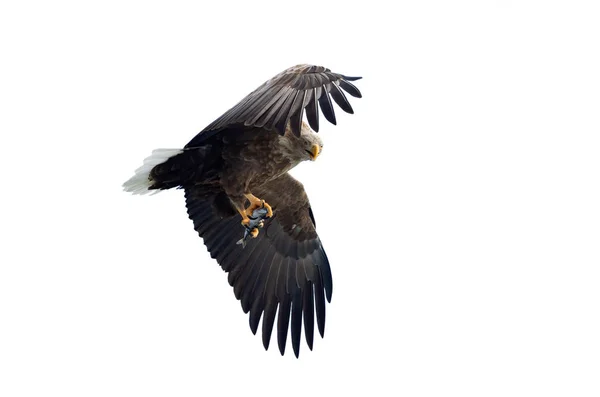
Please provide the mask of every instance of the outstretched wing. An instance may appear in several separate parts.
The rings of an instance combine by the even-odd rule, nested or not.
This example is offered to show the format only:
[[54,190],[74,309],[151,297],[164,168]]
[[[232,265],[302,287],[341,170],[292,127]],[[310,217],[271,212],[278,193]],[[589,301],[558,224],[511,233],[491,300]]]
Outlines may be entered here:
[[292,130],[299,136],[304,110],[306,110],[307,119],[312,129],[318,132],[319,128],[319,105],[327,120],[336,125],[336,120],[331,98],[346,112],[353,113],[353,109],[342,90],[355,97],[361,97],[361,93],[350,81],[357,80],[361,77],[350,77],[335,73],[324,67],[309,65],[297,65],[286,70],[267,81],[212,123],[199,134],[214,132],[235,124],[265,128],[269,130],[276,130],[283,136],[287,122],[291,121]]
[[186,203],[189,216],[212,256],[228,274],[228,280],[245,313],[250,312],[250,325],[252,332],[256,332],[262,315],[262,344],[267,350],[277,313],[277,336],[280,353],[284,354],[288,331],[291,322],[291,339],[294,352],[298,358],[302,323],[304,322],[305,337],[310,350],[313,343],[315,311],[319,332],[323,337],[325,322],[325,299],[330,302],[332,291],[332,278],[328,260],[315,228],[315,224],[310,205],[302,184],[286,174],[256,190],[255,194],[269,203],[274,211],[274,216],[265,221],[265,225],[256,239],[251,239],[245,248],[235,243],[244,235],[240,216],[223,216],[219,210],[219,196],[205,197],[194,188],[185,188]]

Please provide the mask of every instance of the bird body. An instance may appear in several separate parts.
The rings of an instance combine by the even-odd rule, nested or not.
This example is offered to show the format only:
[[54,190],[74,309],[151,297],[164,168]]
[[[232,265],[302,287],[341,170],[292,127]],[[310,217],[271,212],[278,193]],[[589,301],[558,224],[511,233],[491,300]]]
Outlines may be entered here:
[[[197,135],[182,149],[157,149],[124,185],[126,191],[136,194],[143,194],[173,188],[184,188],[189,217],[211,254],[229,275],[229,281],[245,312],[250,312],[250,327],[255,333],[262,316],[263,344],[267,349],[277,312],[277,336],[280,353],[284,353],[289,327],[294,353],[298,356],[302,319],[307,343],[312,350],[315,311],[319,333],[324,335],[325,313],[325,299],[331,301],[332,281],[329,262],[316,231],[316,226],[308,198],[301,183],[287,173],[302,161],[316,160],[324,145],[317,134],[319,105],[328,121],[336,123],[329,95],[347,112],[353,112],[340,88],[359,98],[361,93],[347,81],[356,79],[333,73],[323,67],[300,65],[288,69],[262,85]],[[246,245],[245,236],[239,244],[244,231],[241,222],[253,238]],[[265,209],[260,221],[256,222],[256,209]],[[301,120],[305,109],[308,123]]]

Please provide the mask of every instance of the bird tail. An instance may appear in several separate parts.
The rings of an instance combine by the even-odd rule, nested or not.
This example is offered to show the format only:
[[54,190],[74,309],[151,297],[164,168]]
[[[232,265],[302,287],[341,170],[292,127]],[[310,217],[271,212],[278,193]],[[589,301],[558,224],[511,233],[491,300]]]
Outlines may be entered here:
[[212,145],[180,149],[155,149],[150,156],[144,160],[144,164],[136,170],[134,176],[123,184],[124,191],[136,194],[154,193],[159,191],[176,187],[182,187],[192,184],[209,184],[218,179],[220,152],[214,149]]
[[134,194],[142,194],[155,193],[163,189],[178,186],[179,182],[174,185],[166,183],[165,179],[179,179],[174,177],[175,175],[165,178],[160,178],[166,174],[175,174],[175,172],[166,172],[168,163],[178,163],[171,159],[177,158],[185,151],[181,149],[155,149],[150,156],[145,159],[143,165],[136,170],[134,175],[123,184],[124,191]]

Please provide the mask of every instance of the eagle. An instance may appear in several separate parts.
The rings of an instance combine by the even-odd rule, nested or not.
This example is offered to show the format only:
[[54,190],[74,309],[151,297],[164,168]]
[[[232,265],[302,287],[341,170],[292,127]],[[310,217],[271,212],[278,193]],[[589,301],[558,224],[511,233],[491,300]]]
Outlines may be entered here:
[[[337,124],[332,100],[347,113],[354,112],[344,92],[359,99],[362,93],[350,82],[361,79],[332,72],[328,68],[311,65],[298,65],[287,69],[264,83],[200,132],[182,149],[156,149],[123,185],[125,191],[135,194],[145,194],[173,188],[184,189],[188,215],[211,255],[228,275],[228,280],[245,313],[249,313],[250,329],[255,335],[262,316],[262,340],[264,348],[268,349],[277,313],[277,340],[280,353],[284,355],[289,328],[295,357],[299,356],[302,323],[307,346],[312,350],[313,345],[315,314],[319,333],[323,338],[325,327],[325,300],[332,302],[332,276],[329,261],[316,230],[316,224],[308,197],[301,183],[290,175],[289,171],[301,162],[316,160],[323,149],[323,142],[317,134],[319,127],[319,108],[330,123]],[[247,244],[239,245],[243,233],[249,240]],[[264,215],[255,222],[259,209]]]

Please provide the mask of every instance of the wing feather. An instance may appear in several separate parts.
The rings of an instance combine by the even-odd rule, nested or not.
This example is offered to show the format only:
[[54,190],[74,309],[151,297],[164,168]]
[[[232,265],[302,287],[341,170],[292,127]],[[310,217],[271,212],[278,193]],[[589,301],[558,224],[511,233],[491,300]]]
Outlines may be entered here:
[[327,120],[332,124],[336,125],[336,119],[334,110],[329,96],[330,84],[323,86],[323,93],[319,99],[319,104],[324,115]]
[[264,289],[262,298],[265,302],[263,322],[262,325],[262,336],[263,346],[268,349],[278,305],[278,300],[276,290],[276,284],[279,278],[279,274],[282,270],[282,259],[280,255],[276,253],[273,257],[269,269],[266,283]]
[[281,355],[284,355],[285,351],[286,344],[288,331],[289,327],[291,306],[291,299],[287,294],[279,305],[278,317],[277,332],[278,347]]
[[299,93],[299,91],[292,91],[287,97],[285,101],[281,106],[277,114],[274,118],[272,122],[273,126],[279,131],[284,131],[286,126],[289,119],[289,115],[292,104],[296,97]]
[[325,298],[324,293],[323,286],[320,275],[314,279],[314,285],[315,305],[317,322],[319,333],[324,338],[325,316]]
[[305,99],[307,91],[298,91],[293,103],[291,107],[289,112],[289,116],[291,123],[291,128],[294,134],[300,137],[300,133],[302,122],[302,118],[304,110],[305,103]]
[[321,88],[317,87],[312,89],[312,94],[308,104],[306,107],[306,111],[307,119],[311,128],[318,133],[319,127],[319,111],[318,100],[321,94]]
[[303,314],[304,320],[305,338],[308,346],[311,351],[313,349],[314,331],[314,310],[313,289],[313,285],[311,281],[306,281],[303,290]]
[[285,351],[288,330],[289,328],[291,305],[291,297],[287,289],[287,282],[289,275],[289,270],[291,266],[291,258],[286,258],[280,268],[277,283],[277,297],[280,302],[277,321],[277,335],[278,347],[281,355],[284,355]]
[[333,83],[329,86],[331,87],[330,92],[331,96],[338,105],[343,110],[348,113],[353,114],[354,112],[351,106],[343,92],[338,86],[337,84]]
[[262,326],[262,340],[265,350],[268,350],[269,345],[274,324],[275,318],[277,311],[278,303],[273,300],[269,300],[265,305],[263,321]]
[[339,84],[342,89],[343,89],[352,96],[357,98],[361,98],[362,96],[360,92],[357,87],[345,80],[340,80]]
[[298,288],[294,293],[292,299],[291,324],[291,338],[293,350],[296,357],[300,356],[299,355],[300,341],[301,337],[302,315],[303,310],[302,307],[302,291]]

